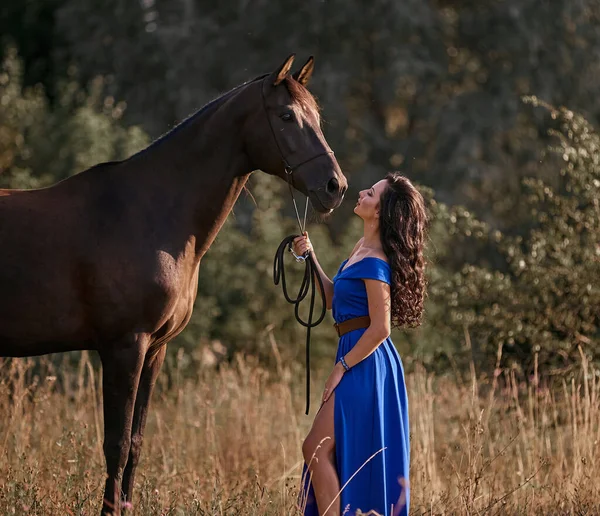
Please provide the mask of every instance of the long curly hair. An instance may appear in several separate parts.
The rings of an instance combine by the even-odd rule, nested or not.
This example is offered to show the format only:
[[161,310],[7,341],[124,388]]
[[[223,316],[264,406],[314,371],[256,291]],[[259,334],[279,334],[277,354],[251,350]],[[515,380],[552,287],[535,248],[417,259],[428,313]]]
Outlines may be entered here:
[[391,267],[392,274],[391,289],[391,320],[394,327],[416,327],[421,324],[426,292],[425,261],[423,250],[428,220],[423,197],[407,178],[398,173],[390,173],[386,176],[387,186],[381,196],[379,222],[382,247]]

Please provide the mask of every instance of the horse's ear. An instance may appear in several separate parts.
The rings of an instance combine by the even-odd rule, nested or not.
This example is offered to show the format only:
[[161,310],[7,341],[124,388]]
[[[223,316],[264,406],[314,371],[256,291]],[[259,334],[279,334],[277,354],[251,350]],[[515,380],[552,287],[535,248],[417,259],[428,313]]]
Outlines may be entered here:
[[311,55],[301,69],[293,74],[293,78],[298,82],[304,86],[306,86],[310,79],[312,75],[314,68],[314,57]]
[[296,54],[291,54],[276,71],[271,74],[270,81],[273,86],[279,85],[285,78],[288,75],[293,63]]

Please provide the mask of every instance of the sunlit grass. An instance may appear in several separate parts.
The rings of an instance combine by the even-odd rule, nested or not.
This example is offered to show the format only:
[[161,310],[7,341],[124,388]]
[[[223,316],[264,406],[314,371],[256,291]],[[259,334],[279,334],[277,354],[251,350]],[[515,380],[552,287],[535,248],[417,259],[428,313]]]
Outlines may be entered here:
[[[513,371],[497,369],[493,378],[476,378],[474,367],[468,381],[430,375],[420,366],[407,375],[411,420],[411,514],[597,514],[600,494],[600,384],[597,371],[593,371],[582,355],[579,376],[548,386],[537,372],[526,382]],[[200,368],[192,380],[175,370],[168,388],[166,375],[162,375],[151,409],[133,504],[135,514],[211,515],[216,514],[300,514],[296,506],[301,470],[301,446],[317,406],[315,400],[310,418],[304,415],[302,378],[294,378],[281,362],[276,372],[267,371],[250,358],[239,357],[227,366]],[[98,514],[103,480],[101,378],[84,353],[75,367],[59,367],[29,359],[5,361],[0,368],[0,514]],[[323,376],[316,375],[314,392],[316,400]]]

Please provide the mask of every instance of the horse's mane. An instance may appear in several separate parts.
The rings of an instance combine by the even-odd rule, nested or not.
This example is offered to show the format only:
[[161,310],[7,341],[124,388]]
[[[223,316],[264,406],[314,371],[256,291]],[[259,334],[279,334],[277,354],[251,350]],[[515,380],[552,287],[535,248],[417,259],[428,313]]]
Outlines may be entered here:
[[138,153],[139,154],[153,148],[172,136],[180,130],[187,126],[197,117],[208,112],[218,106],[223,101],[227,99],[240,89],[247,85],[263,78],[267,75],[265,74],[237,86],[225,93],[218,96],[190,115],[174,127],[156,139],[147,147]]
[[[270,74],[263,74],[241,84],[214,99],[195,112],[190,115],[170,130],[160,136],[147,147],[138,153],[139,154],[155,147],[188,125],[197,117],[208,112],[230,97],[240,89],[250,84],[263,79]],[[303,110],[314,113],[320,124],[319,106],[313,95],[301,84],[290,76],[285,77],[285,84],[293,101]]]

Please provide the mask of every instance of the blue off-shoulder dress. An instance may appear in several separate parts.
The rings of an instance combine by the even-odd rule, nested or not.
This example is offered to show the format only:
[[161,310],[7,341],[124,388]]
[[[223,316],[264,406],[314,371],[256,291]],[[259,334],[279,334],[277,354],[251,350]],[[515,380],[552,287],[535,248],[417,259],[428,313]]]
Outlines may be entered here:
[[[334,424],[337,469],[341,488],[341,511],[353,516],[358,509],[366,513],[371,510],[386,516],[408,515],[409,502],[409,457],[410,451],[407,395],[402,362],[389,336],[373,353],[345,373],[335,391]],[[344,268],[348,260],[344,260],[333,279],[334,289],[332,307],[334,320],[338,323],[357,317],[369,315],[367,295],[364,279],[373,279],[391,284],[391,270],[388,263],[376,257],[367,257]],[[308,516],[318,516],[318,510],[305,463],[301,493],[302,503],[306,503],[304,513]],[[366,329],[357,329],[340,337],[336,357],[336,362],[353,348]]]

